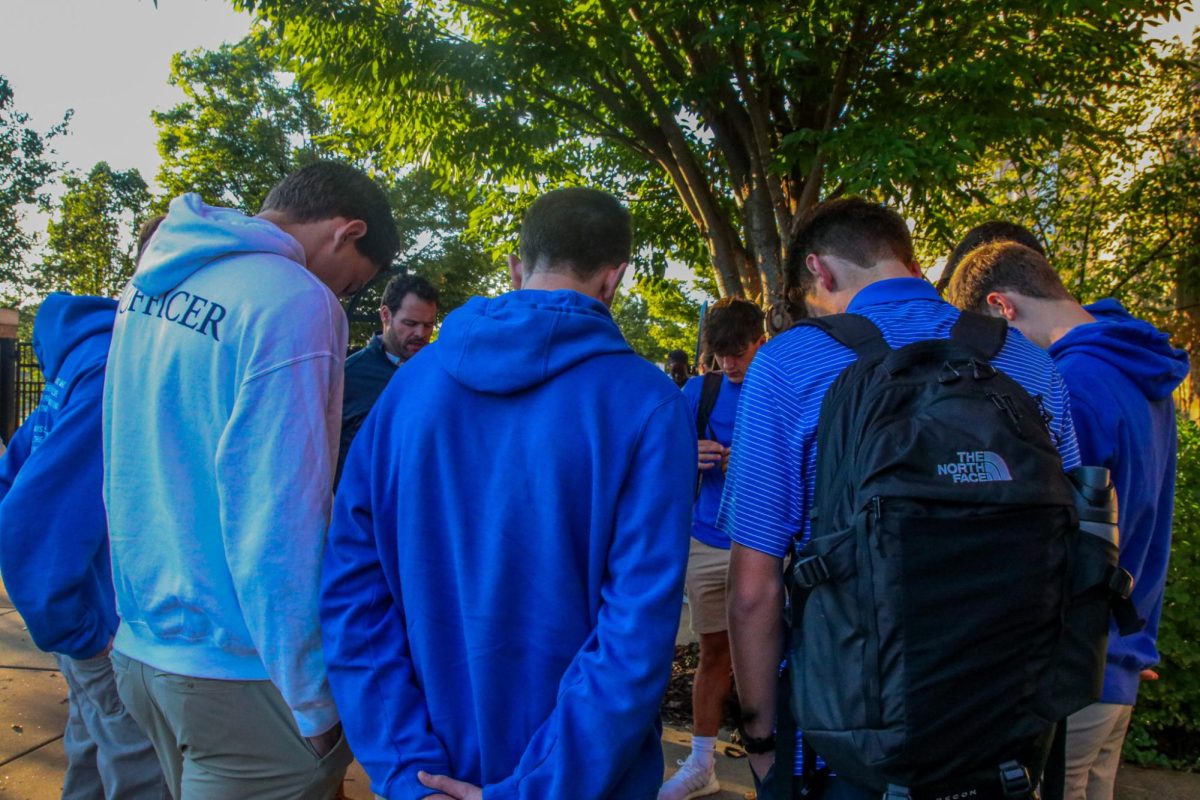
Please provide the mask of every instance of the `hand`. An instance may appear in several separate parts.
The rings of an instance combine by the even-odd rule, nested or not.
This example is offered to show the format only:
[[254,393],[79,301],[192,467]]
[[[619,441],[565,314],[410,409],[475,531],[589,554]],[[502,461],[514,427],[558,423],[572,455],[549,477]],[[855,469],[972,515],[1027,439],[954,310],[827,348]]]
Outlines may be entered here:
[[111,653],[113,640],[111,637],[104,648],[96,654],[90,657],[88,660],[92,660],[107,657]]
[[308,741],[312,747],[318,758],[323,758],[334,749],[342,735],[342,726],[340,722],[334,726],[334,727],[323,733],[313,737],[308,737]]
[[775,751],[759,754],[747,754],[751,768],[760,781],[765,780],[769,771],[775,763]]
[[423,771],[418,771],[418,778],[423,785],[440,793],[428,796],[423,800],[482,800],[482,788],[463,781],[454,780],[448,776],[440,775],[431,775]]
[[698,468],[702,471],[706,471],[728,459],[729,449],[718,442],[710,440],[700,439],[698,443]]
[[1160,677],[1156,671],[1152,669],[1145,669],[1140,671],[1140,679],[1144,681],[1157,681]]

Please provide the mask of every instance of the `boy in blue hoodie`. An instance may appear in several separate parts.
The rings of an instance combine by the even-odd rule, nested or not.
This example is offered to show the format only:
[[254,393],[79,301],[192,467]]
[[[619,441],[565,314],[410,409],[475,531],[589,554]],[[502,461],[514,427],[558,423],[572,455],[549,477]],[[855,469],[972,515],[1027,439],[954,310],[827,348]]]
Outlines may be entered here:
[[333,795],[351,759],[324,673],[317,610],[320,559],[327,525],[339,435],[347,322],[337,298],[357,291],[394,257],[399,241],[385,194],[366,175],[346,165],[319,161],[296,171],[272,190],[257,217],[205,205],[195,194],[177,197],[142,254],[136,273],[119,299],[104,395],[105,494],[120,622],[112,654],[121,698],[151,737],[176,800],[211,798],[324,798]]
[[1156,644],[1170,549],[1176,458],[1176,421],[1172,393],[1188,374],[1187,353],[1170,346],[1167,334],[1131,316],[1114,299],[1083,306],[1073,299],[1044,258],[1026,246],[1002,240],[974,250],[963,260],[950,284],[950,297],[957,306],[1003,317],[1028,338],[1048,350],[1069,388],[1072,412],[1083,463],[1110,469],[1118,497],[1121,566],[1134,576],[1133,603],[1147,624],[1141,632],[1123,637],[1111,628],[1102,700],[1072,715],[1067,722],[1067,799],[1105,800],[1111,798],[1122,746],[1141,677],[1157,678],[1151,669],[1159,660]]
[[68,686],[69,717],[63,738],[68,764],[62,798],[161,798],[166,796],[162,773],[150,741],[120,702],[108,654],[118,623],[111,576],[106,520],[102,497],[101,416],[105,366],[116,309],[114,300],[54,293],[44,300],[34,321],[33,347],[46,381],[40,404],[14,435],[0,463],[0,567],[8,593],[37,646],[54,654]]
[[474,298],[444,320],[439,338],[405,364],[405,381],[391,381],[351,447],[337,497],[322,576],[321,619],[330,681],[352,745],[377,794],[392,800],[438,797],[600,800],[654,797],[664,772],[657,712],[669,676],[687,551],[697,454],[693,427],[684,396],[663,372],[631,351],[608,311],[631,251],[630,215],[612,196],[591,189],[563,189],[542,196],[529,208],[521,232],[521,260],[510,261],[515,290],[496,299]]

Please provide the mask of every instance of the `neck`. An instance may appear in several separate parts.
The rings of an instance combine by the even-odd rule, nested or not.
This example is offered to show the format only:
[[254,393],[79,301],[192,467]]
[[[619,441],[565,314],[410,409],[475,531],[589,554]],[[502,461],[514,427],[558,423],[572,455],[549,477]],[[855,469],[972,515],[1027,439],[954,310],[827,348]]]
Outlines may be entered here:
[[1096,322],[1095,317],[1074,300],[1063,300],[1050,303],[1045,303],[1040,311],[1046,315],[1046,324],[1041,328],[1046,331],[1046,343],[1037,342],[1044,347],[1048,347],[1062,338],[1073,329],[1082,325]]
[[856,295],[865,287],[889,279],[915,277],[911,268],[897,260],[878,261],[868,269],[857,267],[843,271],[840,277],[845,283],[830,293],[827,305],[832,309],[832,313],[843,313]]
[[572,290],[596,299],[601,299],[598,285],[594,285],[597,281],[583,282],[571,273],[548,271],[537,271],[524,277],[521,288],[549,291],[564,290]]
[[318,232],[313,224],[295,223],[283,212],[277,209],[266,209],[255,216],[272,223],[281,230],[291,236],[300,244],[305,256],[306,263],[311,262],[311,255],[316,246],[316,237]]

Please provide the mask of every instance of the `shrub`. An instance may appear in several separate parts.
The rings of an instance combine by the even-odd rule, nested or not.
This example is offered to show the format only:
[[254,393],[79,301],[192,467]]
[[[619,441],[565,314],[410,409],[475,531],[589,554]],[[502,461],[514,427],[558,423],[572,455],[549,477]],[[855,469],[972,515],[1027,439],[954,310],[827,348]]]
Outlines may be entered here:
[[1157,671],[1162,675],[1159,681],[1143,682],[1124,752],[1125,759],[1142,765],[1168,767],[1193,771],[1200,770],[1200,425],[1182,414],[1179,420],[1179,453],[1171,556],[1158,644],[1162,659]]

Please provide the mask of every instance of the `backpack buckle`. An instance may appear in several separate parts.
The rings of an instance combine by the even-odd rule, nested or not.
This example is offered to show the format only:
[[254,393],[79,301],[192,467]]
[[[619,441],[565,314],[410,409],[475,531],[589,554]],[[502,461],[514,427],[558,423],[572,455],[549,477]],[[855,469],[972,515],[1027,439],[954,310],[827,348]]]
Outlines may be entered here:
[[945,361],[938,378],[940,384],[947,384],[952,383],[961,378],[961,374],[950,361]]
[[1024,800],[1030,797],[1033,787],[1027,768],[1015,760],[1006,762],[999,766],[999,775],[1003,796],[1015,800]]
[[830,579],[830,572],[824,559],[820,556],[809,556],[797,560],[792,566],[793,578],[797,587],[804,589],[810,589]]
[[1134,580],[1129,572],[1122,568],[1116,567],[1111,570],[1108,579],[1108,588],[1113,594],[1122,599],[1130,599],[1134,584]]
[[973,377],[976,381],[996,377],[997,371],[991,363],[972,358],[969,363],[972,368],[973,373]]

